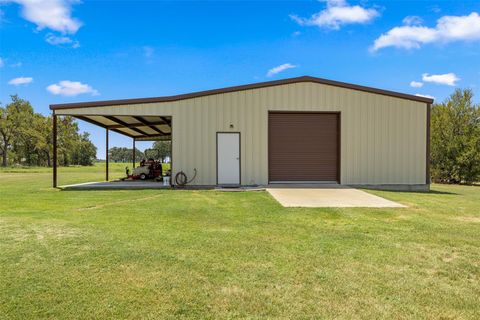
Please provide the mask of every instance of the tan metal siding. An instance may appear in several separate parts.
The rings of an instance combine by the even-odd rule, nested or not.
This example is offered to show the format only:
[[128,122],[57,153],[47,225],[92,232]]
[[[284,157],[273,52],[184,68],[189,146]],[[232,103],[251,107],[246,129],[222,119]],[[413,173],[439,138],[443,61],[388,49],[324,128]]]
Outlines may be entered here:
[[426,165],[426,107],[425,103],[322,84],[304,82],[193,98],[181,101],[115,106],[98,107],[57,110],[56,114],[66,114],[161,115],[173,117],[173,173],[184,170],[189,176],[193,176],[193,168],[197,168],[198,174],[194,183],[200,185],[214,185],[216,180],[215,159],[215,136],[217,131],[240,131],[242,139],[241,144],[242,151],[241,160],[242,184],[266,184],[268,180],[268,111],[341,111],[341,183],[346,184],[424,184]]

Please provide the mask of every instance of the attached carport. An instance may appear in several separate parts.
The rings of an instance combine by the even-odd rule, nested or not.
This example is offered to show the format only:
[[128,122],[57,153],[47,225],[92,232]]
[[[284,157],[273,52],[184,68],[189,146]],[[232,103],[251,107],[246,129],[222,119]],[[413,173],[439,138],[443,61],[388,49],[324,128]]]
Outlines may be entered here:
[[[404,190],[429,190],[429,125],[431,99],[379,89],[318,78],[307,76],[162,97],[74,103],[51,106],[55,115],[69,115],[120,133],[135,140],[172,139],[172,177],[181,173],[189,178],[188,185],[201,187],[220,185],[263,186],[273,183],[334,183],[346,185]],[[174,134],[171,125],[172,118],[175,122]]]
[[[73,113],[71,110],[85,106],[85,104],[77,105],[71,103],[66,105],[51,105],[50,108],[53,112],[53,187],[57,187],[58,178],[57,163],[57,139],[58,129],[57,127],[58,117],[65,116],[70,116],[83,121],[96,125],[105,129],[106,154],[105,181],[109,181],[109,159],[108,155],[109,145],[109,132],[111,131],[122,135],[132,139],[132,163],[135,168],[135,141],[142,141],[172,140],[172,117],[155,115],[149,116],[141,115],[141,116],[86,113],[79,112]],[[64,110],[70,110],[68,113]]]

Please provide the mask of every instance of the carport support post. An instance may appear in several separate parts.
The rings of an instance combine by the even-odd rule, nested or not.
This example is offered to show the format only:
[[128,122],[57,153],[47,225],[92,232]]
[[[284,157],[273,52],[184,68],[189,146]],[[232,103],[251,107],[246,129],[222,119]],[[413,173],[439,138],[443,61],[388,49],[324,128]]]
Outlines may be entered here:
[[106,181],[110,180],[109,179],[109,130],[110,129],[106,128]]
[[132,172],[133,174],[133,170],[135,167],[135,138],[133,138],[133,144],[132,159]]
[[53,129],[52,127],[53,156],[53,187],[56,188],[57,186],[57,117],[54,113],[52,119]]

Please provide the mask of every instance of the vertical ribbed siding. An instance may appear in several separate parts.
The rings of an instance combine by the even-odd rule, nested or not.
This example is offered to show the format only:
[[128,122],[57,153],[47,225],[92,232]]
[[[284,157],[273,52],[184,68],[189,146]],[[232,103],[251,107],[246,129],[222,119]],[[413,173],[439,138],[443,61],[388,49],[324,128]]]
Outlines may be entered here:
[[270,182],[287,181],[338,181],[338,129],[339,113],[320,113],[304,112],[300,113],[270,112],[268,119],[268,152],[269,158],[268,165]]
[[423,103],[327,85],[311,83],[295,83],[284,85],[201,97],[171,102],[58,110],[56,114],[153,115],[173,116],[173,173],[184,170],[190,178],[193,174],[193,169],[197,168],[198,175],[193,184],[204,185],[212,185],[216,183],[216,131],[241,131],[241,180],[243,184],[266,184],[268,180],[268,111],[332,111],[341,112],[341,182],[347,184],[425,184],[426,156],[426,109]]

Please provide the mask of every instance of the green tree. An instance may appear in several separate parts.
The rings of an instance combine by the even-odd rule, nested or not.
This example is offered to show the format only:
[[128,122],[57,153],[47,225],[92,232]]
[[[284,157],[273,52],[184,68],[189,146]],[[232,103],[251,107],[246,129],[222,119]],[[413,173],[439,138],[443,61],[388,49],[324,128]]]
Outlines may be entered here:
[[14,133],[14,128],[13,124],[10,120],[9,115],[9,111],[8,107],[0,107],[0,135],[1,137],[0,150],[2,157],[2,167],[6,167],[8,163],[8,153],[11,146],[12,140]]
[[20,134],[17,138],[17,143],[14,147],[18,158],[18,163],[24,163],[29,166],[34,165],[45,165],[45,155],[43,154],[41,149],[43,148],[45,143],[44,132],[46,130],[45,121],[45,117],[40,114],[34,114],[32,109],[32,113],[24,114],[24,118],[29,124]]
[[26,137],[30,129],[34,113],[32,107],[28,101],[21,99],[16,95],[11,95],[12,102],[3,107],[0,107],[0,149],[2,153],[2,166],[8,166],[8,157],[9,151],[13,151],[12,153],[16,156],[17,160],[21,160],[15,152],[24,147],[28,140]]
[[155,141],[151,149],[149,149],[145,150],[145,152],[146,156],[154,158],[155,158],[162,161],[160,162],[165,162],[166,157],[171,158],[171,141]]
[[[37,165],[41,166],[46,165],[50,166],[53,153],[52,134],[52,117],[47,117],[35,112],[29,102],[20,98],[16,95],[11,96],[12,101],[4,107],[0,107],[0,153],[2,157],[2,166],[6,166],[10,163],[14,164]],[[89,139],[89,134],[80,134],[78,126],[73,117],[58,117],[58,145],[59,163],[66,165],[72,164],[91,165],[96,157],[96,149]]]
[[[129,148],[121,147],[113,147],[109,149],[109,160],[115,162],[127,162],[127,163],[132,161],[132,158],[133,150]],[[135,161],[139,161],[144,158],[145,158],[145,154],[139,150],[140,149],[135,148]]]
[[78,141],[78,134],[79,128],[73,117],[68,116],[58,118],[58,135],[57,140],[59,161],[62,165],[67,166],[72,164],[72,153],[75,148]]
[[36,148],[40,156],[43,160],[41,165],[45,165],[50,167],[52,165],[53,147],[52,122],[52,117],[48,116],[49,117],[42,117],[37,121],[37,125],[39,133],[37,140]]
[[89,134],[86,132],[79,136],[79,140],[76,144],[72,154],[72,163],[78,165],[88,166],[93,165],[94,160],[96,159],[96,155],[97,149],[94,145],[89,139]]
[[458,88],[453,94],[442,103],[433,105],[431,113],[431,171],[433,180],[438,182],[459,183],[470,183],[480,180],[480,111],[479,106],[473,103],[473,92],[469,89],[462,90]]

